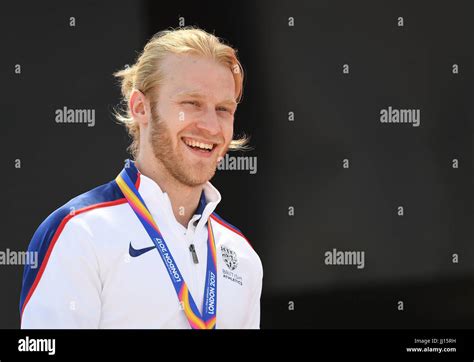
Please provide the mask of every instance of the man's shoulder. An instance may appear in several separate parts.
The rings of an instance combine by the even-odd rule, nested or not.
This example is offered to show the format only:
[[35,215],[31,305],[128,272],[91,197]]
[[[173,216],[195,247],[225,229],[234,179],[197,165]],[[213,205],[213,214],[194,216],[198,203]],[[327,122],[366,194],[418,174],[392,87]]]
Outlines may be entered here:
[[251,243],[239,228],[238,228],[214,212],[211,214],[211,218],[214,222],[213,228],[218,230],[219,235],[221,235],[224,244],[232,248],[236,248],[243,252],[247,254],[260,269],[262,268],[262,264],[260,259],[257,253]]
[[60,233],[67,223],[72,219],[77,216],[99,208],[117,205],[126,202],[120,190],[113,180],[81,194],[75,197],[51,213],[40,225],[36,231],[29,249],[35,248],[35,243],[47,241],[52,239],[54,235]]
[[249,246],[253,248],[251,244],[247,238],[244,235],[241,230],[224,219],[219,215],[215,212],[213,212],[210,217],[214,222],[215,220],[215,225],[219,225],[219,226],[222,231],[231,235],[237,236],[241,239],[245,240],[249,245]]
[[31,239],[28,250],[37,254],[38,268],[33,268],[29,265],[25,265],[25,270],[23,278],[23,286],[20,303],[20,311],[22,311],[29,297],[33,292],[47,264],[50,257],[53,253],[53,249],[57,250],[55,246],[61,237],[62,242],[74,240],[73,244],[67,244],[67,247],[61,249],[61,253],[76,253],[77,249],[84,250],[80,248],[86,244],[86,228],[82,227],[83,223],[75,222],[76,219],[93,211],[108,206],[112,206],[121,203],[124,199],[120,190],[113,180],[111,182],[97,187],[75,197],[51,213],[39,226]]

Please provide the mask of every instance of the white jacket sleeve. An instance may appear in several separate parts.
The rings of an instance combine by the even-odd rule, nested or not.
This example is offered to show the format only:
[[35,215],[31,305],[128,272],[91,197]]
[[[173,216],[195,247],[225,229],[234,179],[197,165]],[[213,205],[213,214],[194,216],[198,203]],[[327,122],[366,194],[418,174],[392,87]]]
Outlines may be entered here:
[[[101,306],[101,283],[99,275],[99,263],[86,225],[81,225],[80,221],[73,217],[61,228],[48,232],[40,227],[33,238],[30,249],[38,248],[37,252],[42,254],[36,270],[25,268],[22,296],[22,308],[21,329],[47,329],[51,328],[66,329],[78,329],[82,328],[95,329],[99,327]],[[51,240],[38,240],[38,238],[46,238]]]
[[261,262],[257,256],[259,264],[259,273],[257,279],[255,283],[255,287],[252,294],[251,299],[248,317],[245,324],[243,328],[246,329],[260,329],[260,308],[262,288],[263,276],[263,270]]

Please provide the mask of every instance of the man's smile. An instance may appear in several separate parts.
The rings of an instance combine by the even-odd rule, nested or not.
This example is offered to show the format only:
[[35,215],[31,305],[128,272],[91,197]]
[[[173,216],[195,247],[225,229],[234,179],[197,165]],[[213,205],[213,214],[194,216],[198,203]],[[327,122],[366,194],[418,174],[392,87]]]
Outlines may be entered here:
[[187,149],[189,149],[192,153],[201,157],[210,157],[215,151],[218,145],[218,144],[210,141],[193,138],[187,137],[182,137],[181,139],[185,145]]

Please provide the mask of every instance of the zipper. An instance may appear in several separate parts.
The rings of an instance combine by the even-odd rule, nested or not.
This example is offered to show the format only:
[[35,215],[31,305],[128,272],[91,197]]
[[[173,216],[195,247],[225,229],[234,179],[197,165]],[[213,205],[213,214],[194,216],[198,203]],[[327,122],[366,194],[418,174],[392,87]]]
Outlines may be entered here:
[[[189,246],[188,249],[193,262],[189,266],[190,274],[191,278],[190,283],[192,281],[193,288],[192,288],[195,293],[202,293],[202,290],[200,288],[200,283],[198,283],[198,273],[200,265],[195,245],[194,243],[197,237],[196,229],[193,231],[187,230],[185,234],[186,240]],[[202,304],[198,306],[198,310],[202,311]],[[202,295],[194,297],[201,299]],[[194,301],[198,304],[197,300]]]
[[194,263],[197,264],[199,263],[198,257],[196,252],[195,247],[193,243],[191,243],[189,247],[189,249],[191,253],[193,260]]

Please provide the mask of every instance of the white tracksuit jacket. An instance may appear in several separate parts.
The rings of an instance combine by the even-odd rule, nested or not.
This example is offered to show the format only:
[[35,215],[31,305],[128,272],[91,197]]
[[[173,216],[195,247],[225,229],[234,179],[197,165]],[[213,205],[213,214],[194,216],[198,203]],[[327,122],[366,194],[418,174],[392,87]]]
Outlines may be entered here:
[[[38,253],[38,268],[25,267],[20,303],[21,325],[22,329],[53,328],[69,328],[185,329],[190,327],[163,262],[152,241],[124,197],[115,181],[111,181],[73,199],[50,215],[37,229],[27,251]],[[126,170],[142,196],[150,212],[157,223],[199,309],[202,313],[207,255],[207,221],[212,223],[216,244],[218,281],[217,288],[217,329],[236,328],[259,328],[260,318],[260,299],[262,286],[263,270],[260,258],[240,231],[220,218],[214,211],[221,198],[219,193],[209,182],[205,185],[198,210],[189,223],[187,229],[176,221],[169,198],[153,180],[139,173],[132,161]],[[189,247],[193,242],[199,261],[197,265],[193,260]]]

